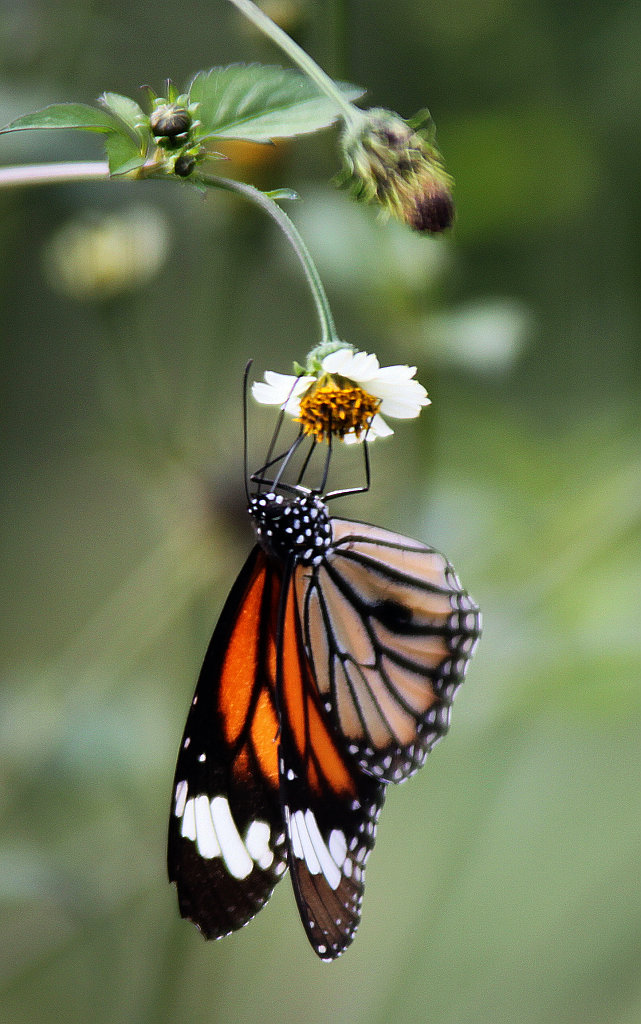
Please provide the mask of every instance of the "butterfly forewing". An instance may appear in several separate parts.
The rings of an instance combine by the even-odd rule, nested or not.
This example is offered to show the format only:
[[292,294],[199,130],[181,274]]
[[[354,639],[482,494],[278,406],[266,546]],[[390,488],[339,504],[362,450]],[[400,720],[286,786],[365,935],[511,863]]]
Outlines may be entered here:
[[302,921],[312,945],[322,960],[331,960],[340,955],[352,940],[359,923],[364,884],[365,863],[374,843],[376,824],[384,798],[384,785],[358,770],[342,748],[340,740],[321,702],[305,648],[294,586],[290,586],[284,609],[279,669],[282,730],[280,749],[281,794],[288,837],[289,860],[293,884]]
[[310,569],[298,568],[296,580],[297,597],[304,626],[304,637],[319,692],[350,753],[361,768],[386,782],[399,782],[420,768],[428,752],[448,729],[452,699],[463,678],[480,631],[479,610],[461,586],[449,561],[433,549],[394,533],[363,524],[332,519],[333,542],[321,564]]
[[207,938],[220,938],[248,922],[266,902],[286,867],[285,839],[278,789],[278,723],[275,699],[276,650],[275,635],[281,579],[258,546],[252,552],[230,594],[206,654],[185,729],[176,768],[168,843],[169,880],[176,882],[181,915],[194,921]]

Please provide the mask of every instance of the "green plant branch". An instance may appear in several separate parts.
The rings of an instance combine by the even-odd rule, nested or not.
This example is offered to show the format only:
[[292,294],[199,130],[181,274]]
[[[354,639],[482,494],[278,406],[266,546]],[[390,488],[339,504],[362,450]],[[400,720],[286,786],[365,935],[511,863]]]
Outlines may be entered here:
[[8,188],[35,185],[43,185],[81,181],[102,180],[109,180],[110,176],[109,167],[106,161],[94,162],[68,162],[4,167],[0,167],[0,188]]
[[348,126],[355,127],[363,120],[363,113],[344,97],[334,82],[312,58],[261,10],[250,0],[229,0],[233,5],[250,20],[269,38],[286,53],[289,58],[331,99],[335,102]]
[[266,194],[246,183],[215,176],[206,175],[199,173],[197,178],[205,184],[240,195],[260,208],[273,219],[286,236],[302,266],[312,293],[321,326],[322,342],[332,342],[340,340],[337,335],[329,303],[315,264],[298,230],[282,208]]

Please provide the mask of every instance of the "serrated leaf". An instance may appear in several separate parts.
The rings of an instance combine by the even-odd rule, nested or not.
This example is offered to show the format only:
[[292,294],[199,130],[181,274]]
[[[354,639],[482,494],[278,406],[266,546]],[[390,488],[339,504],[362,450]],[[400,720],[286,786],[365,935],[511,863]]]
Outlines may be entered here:
[[145,122],[146,116],[141,107],[134,101],[128,97],[118,94],[110,92],[105,92],[100,96],[99,101],[106,109],[112,113],[127,125],[138,137],[142,138],[141,124]]
[[[297,71],[253,64],[255,65],[233,65],[197,74],[190,86],[190,102],[199,104],[196,116],[201,123],[196,133],[200,139],[213,137],[267,143],[277,138],[285,138],[313,132],[328,127],[340,117],[340,112],[333,101],[321,94],[313,82]],[[357,99],[365,91],[356,86],[345,83],[336,83],[348,100]]]
[[105,149],[109,165],[111,175],[122,175],[144,164],[145,156],[141,153],[139,145],[127,134],[122,131],[118,133],[110,133],[105,139]]
[[20,117],[1,129],[0,133],[33,129],[79,129],[100,132],[122,132],[122,125],[107,111],[84,104],[68,103],[51,105],[31,114]]

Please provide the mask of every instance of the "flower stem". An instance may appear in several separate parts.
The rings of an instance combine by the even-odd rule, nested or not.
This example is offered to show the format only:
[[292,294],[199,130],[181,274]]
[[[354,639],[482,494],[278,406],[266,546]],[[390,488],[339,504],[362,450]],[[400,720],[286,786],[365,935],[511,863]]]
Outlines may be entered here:
[[211,175],[199,174],[198,178],[203,184],[241,195],[260,208],[272,218],[283,232],[294,250],[304,270],[314,301],[321,326],[322,342],[334,342],[339,340],[327,297],[315,264],[297,228],[282,208],[266,194],[246,183]]
[[339,107],[346,124],[353,126],[362,120],[362,112],[345,98],[334,82],[313,59],[261,10],[250,0],[229,0],[233,4],[267,36],[288,55],[291,60]]
[[45,185],[59,183],[96,180],[109,180],[110,176],[109,169],[107,162],[79,162],[71,162],[4,167],[0,168],[0,188],[8,188],[42,184]]

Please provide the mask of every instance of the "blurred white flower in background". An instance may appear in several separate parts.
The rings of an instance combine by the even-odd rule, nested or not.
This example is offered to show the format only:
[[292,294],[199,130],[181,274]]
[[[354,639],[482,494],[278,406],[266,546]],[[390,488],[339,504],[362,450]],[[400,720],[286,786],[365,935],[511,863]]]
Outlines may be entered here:
[[534,315],[521,301],[509,298],[484,298],[463,304],[447,312],[433,314],[424,320],[424,339],[432,357],[441,364],[461,365],[478,372],[493,373],[507,369],[518,359],[535,331]]
[[96,215],[75,217],[61,226],[50,239],[43,253],[45,273],[53,289],[74,298],[86,300],[100,300],[112,298],[143,286],[157,274],[167,258],[170,236],[168,223],[161,211],[150,205],[135,204],[114,212]]

